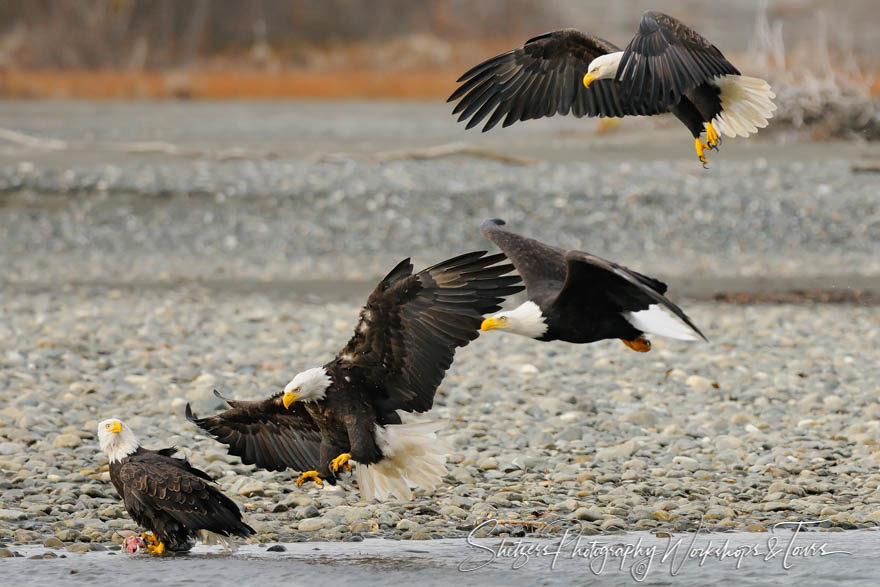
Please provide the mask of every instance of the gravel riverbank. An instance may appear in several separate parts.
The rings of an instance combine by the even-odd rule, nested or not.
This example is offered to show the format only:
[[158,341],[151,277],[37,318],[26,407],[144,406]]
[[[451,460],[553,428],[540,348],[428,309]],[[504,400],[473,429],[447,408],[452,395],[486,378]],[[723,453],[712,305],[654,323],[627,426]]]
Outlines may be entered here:
[[[514,229],[568,247],[581,249],[672,279],[825,277],[829,287],[847,287],[848,276],[880,277],[880,214],[877,204],[880,174],[852,172],[852,165],[880,157],[877,145],[853,143],[788,143],[758,139],[725,141],[721,152],[710,154],[708,171],[695,162],[690,138],[678,127],[658,129],[640,119],[626,121],[619,132],[597,137],[590,121],[558,118],[484,134],[462,131],[444,105],[409,103],[249,103],[93,104],[0,102],[0,123],[38,142],[0,142],[0,203],[5,231],[0,237],[1,280],[39,283],[159,281],[194,278],[269,281],[297,279],[376,279],[399,259],[412,255],[429,261],[488,246],[476,229],[485,217],[504,217]],[[514,165],[476,157],[457,156],[415,160],[404,155],[433,145],[463,142],[491,153],[528,157],[535,165]],[[387,161],[368,160],[378,153],[405,153]]]
[[[95,437],[95,422],[114,415],[128,421],[148,448],[176,444],[244,507],[260,541],[457,538],[488,517],[538,522],[559,518],[581,522],[587,533],[632,530],[668,532],[708,528],[762,531],[783,520],[822,520],[827,530],[872,527],[880,520],[880,399],[880,327],[876,306],[845,304],[730,305],[705,301],[713,291],[787,291],[805,285],[823,291],[880,290],[880,176],[851,171],[853,161],[878,154],[874,145],[816,145],[731,141],[701,170],[680,132],[629,127],[607,139],[573,132],[559,119],[488,136],[461,133],[444,109],[414,105],[40,104],[0,103],[0,126],[41,140],[34,143],[6,133],[0,146],[0,532],[0,556],[11,554],[16,544],[49,544],[77,551],[105,548],[134,528],[109,482]],[[489,333],[458,353],[428,418],[444,419],[454,448],[445,485],[408,503],[362,504],[355,489],[296,488],[293,474],[255,471],[230,457],[182,417],[187,400],[200,415],[221,409],[211,390],[252,400],[276,391],[300,370],[324,363],[345,343],[373,281],[406,255],[421,267],[466,250],[490,248],[476,229],[483,218],[505,217],[515,230],[573,248],[582,248],[661,278],[712,342],[688,344],[657,339],[650,354],[632,353],[616,341],[578,347]],[[367,154],[465,139],[487,149],[540,159],[535,165],[513,165],[471,157],[371,162]],[[121,151],[117,142],[179,143],[186,153]],[[232,159],[217,153],[236,147]]]
[[[335,163],[233,162],[207,165],[193,174],[160,165],[122,172],[99,169],[69,171],[67,178],[6,169],[23,187],[3,196],[6,231],[0,256],[6,279],[37,282],[97,280],[152,281],[158,279],[366,279],[381,275],[393,261],[410,255],[440,257],[487,246],[476,228],[487,217],[504,217],[515,230],[674,277],[715,277],[880,275],[880,217],[876,208],[880,182],[875,175],[849,173],[849,162],[840,159],[815,168],[802,163],[726,162],[707,172],[691,162],[628,164],[545,163],[524,167],[481,161],[440,160],[427,163],[407,161],[377,164],[354,161]],[[104,189],[94,189],[103,181],[110,181]]]
[[708,344],[657,341],[651,354],[632,353],[615,340],[588,346],[543,343],[492,332],[460,351],[429,416],[449,421],[446,433],[454,445],[446,485],[409,503],[359,503],[357,491],[295,487],[292,474],[255,471],[230,457],[183,419],[183,405],[190,400],[199,414],[220,409],[213,387],[232,397],[256,399],[280,388],[296,371],[322,363],[347,341],[360,302],[328,304],[302,301],[294,291],[282,296],[214,292],[193,288],[139,291],[95,288],[65,288],[61,291],[4,295],[0,355],[0,385],[8,399],[0,412],[0,466],[4,499],[0,542],[41,542],[54,537],[68,544],[118,542],[121,532],[135,529],[110,484],[94,435],[96,421],[115,415],[130,423],[146,446],[178,445],[245,507],[261,541],[334,540],[374,535],[418,539],[460,536],[486,517],[534,521],[558,518],[579,520],[592,532],[620,529],[693,530],[702,522],[711,528],[759,531],[780,520],[827,520],[826,525],[841,528],[870,527],[880,520],[877,467],[880,413],[875,384],[880,378],[880,349],[876,308],[845,306],[744,306],[685,304],[712,342]]

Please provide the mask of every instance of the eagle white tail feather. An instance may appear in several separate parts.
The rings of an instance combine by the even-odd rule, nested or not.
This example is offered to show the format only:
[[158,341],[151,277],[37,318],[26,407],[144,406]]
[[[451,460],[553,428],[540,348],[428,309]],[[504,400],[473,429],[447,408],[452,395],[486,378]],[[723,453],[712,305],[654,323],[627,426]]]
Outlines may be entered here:
[[198,531],[199,540],[204,545],[208,545],[221,544],[226,552],[235,552],[238,548],[237,544],[228,537],[203,529]]
[[437,487],[446,473],[446,459],[452,448],[449,443],[438,438],[436,432],[446,424],[442,421],[425,422],[383,426],[376,425],[376,441],[384,456],[382,460],[371,465],[355,464],[355,469],[361,494],[363,500],[384,500],[392,495],[403,502],[412,499],[411,488],[418,487],[430,491]]
[[681,340],[696,340],[700,337],[691,327],[679,318],[658,304],[650,305],[648,309],[636,312],[624,312],[622,316],[636,328],[644,332]]
[[728,75],[713,79],[713,83],[721,89],[720,97],[722,110],[711,122],[714,128],[720,133],[730,137],[742,136],[747,137],[767,125],[777,107],[772,100],[776,96],[767,82],[758,78],[736,75]]

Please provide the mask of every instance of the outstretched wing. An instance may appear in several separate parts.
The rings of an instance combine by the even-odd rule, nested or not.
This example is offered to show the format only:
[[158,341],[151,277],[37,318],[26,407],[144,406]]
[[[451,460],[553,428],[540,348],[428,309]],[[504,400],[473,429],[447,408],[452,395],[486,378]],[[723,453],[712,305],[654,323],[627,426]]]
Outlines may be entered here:
[[243,522],[238,506],[211,483],[179,466],[176,459],[156,453],[130,459],[121,466],[119,474],[123,489],[123,499],[126,508],[136,520],[144,519],[144,514],[157,513],[167,515],[191,531],[203,529],[224,535],[248,536],[255,531]]
[[[681,309],[663,295],[667,288],[663,282],[636,272],[618,264],[581,251],[568,251],[565,255],[568,277],[553,305],[563,309],[570,304],[587,307],[598,313],[627,312],[637,312],[645,310],[656,303],[672,313],[705,340],[705,336],[701,332]],[[607,312],[601,309],[607,307]]]
[[730,63],[716,47],[700,35],[676,19],[660,12],[648,11],[642,17],[638,31],[624,51],[614,81],[619,82],[622,101],[647,113],[666,112],[669,107],[679,102],[682,93],[706,82],[717,76],[728,75],[738,75],[739,71]]
[[435,391],[451,364],[456,348],[464,346],[477,337],[483,315],[498,310],[504,297],[522,290],[519,276],[508,275],[514,268],[509,264],[497,264],[505,258],[500,254],[486,256],[483,251],[465,254],[445,261],[412,275],[405,276],[398,270],[401,266],[410,267],[408,260],[401,264],[379,284],[369,297],[354,335],[337,358],[343,368],[355,368],[370,382],[375,392],[375,402],[380,411],[400,410],[421,412],[431,408]]
[[471,118],[466,127],[470,129],[489,117],[482,131],[488,131],[504,118],[503,128],[516,122],[559,115],[619,117],[629,113],[620,99],[612,80],[600,80],[585,88],[582,82],[591,61],[598,56],[620,50],[608,42],[573,29],[564,29],[543,34],[529,40],[521,47],[486,60],[468,71],[457,80],[462,85],[448,98],[448,102],[460,99],[452,114],[460,114],[458,122]]
[[485,237],[502,250],[521,276],[526,287],[529,298],[540,305],[545,301],[555,298],[566,279],[567,271],[563,249],[543,243],[534,239],[521,236],[508,230],[505,221],[497,218],[485,220],[479,228]]
[[281,401],[282,394],[278,393],[263,401],[240,401],[224,399],[215,390],[215,394],[230,405],[230,409],[211,417],[197,418],[188,403],[186,407],[186,418],[224,444],[228,445],[228,454],[240,457],[244,464],[252,464],[267,470],[278,471],[290,468],[300,471],[314,470],[319,463],[320,431],[302,403],[296,402],[286,410]]

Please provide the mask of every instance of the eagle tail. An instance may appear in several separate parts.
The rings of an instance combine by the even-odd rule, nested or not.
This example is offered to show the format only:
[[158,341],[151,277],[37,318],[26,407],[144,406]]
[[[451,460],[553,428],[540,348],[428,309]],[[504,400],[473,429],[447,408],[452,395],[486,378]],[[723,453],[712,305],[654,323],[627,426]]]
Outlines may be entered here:
[[624,313],[624,318],[636,328],[644,332],[679,340],[692,341],[704,336],[694,329],[695,328],[659,304],[652,304],[645,310]]
[[729,137],[741,136],[746,137],[757,132],[759,128],[765,128],[777,107],[771,100],[776,97],[769,84],[763,79],[738,75],[727,75],[715,79],[713,83],[720,88],[721,111],[711,122],[712,126],[719,132]]
[[228,537],[203,529],[198,531],[198,535],[200,542],[204,545],[210,545],[220,544],[226,552],[235,552],[238,548],[237,544]]
[[383,501],[392,495],[403,502],[412,499],[412,488],[417,487],[430,491],[437,487],[446,473],[446,455],[452,451],[452,446],[437,437],[437,431],[445,425],[442,421],[425,422],[380,426],[376,425],[376,441],[383,454],[383,459],[376,463],[366,465],[356,462],[356,472],[362,499]]

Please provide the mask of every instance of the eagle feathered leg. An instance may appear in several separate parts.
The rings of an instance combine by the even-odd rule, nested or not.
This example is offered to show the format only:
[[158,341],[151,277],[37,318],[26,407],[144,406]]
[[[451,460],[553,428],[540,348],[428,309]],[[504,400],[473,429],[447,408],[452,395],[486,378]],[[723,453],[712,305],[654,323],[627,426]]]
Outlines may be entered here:
[[708,147],[702,142],[700,137],[695,138],[695,150],[698,157],[704,168],[707,168],[706,162],[706,158],[704,152]]
[[710,122],[705,123],[706,137],[706,144],[709,149],[718,150],[718,147],[721,143],[721,136],[715,130],[712,126]]
[[638,352],[647,352],[651,350],[652,346],[650,341],[644,336],[641,336],[633,340],[621,339],[624,344],[631,349]]
[[301,486],[309,480],[313,481],[319,485],[323,485],[323,481],[321,478],[317,470],[310,470],[302,473],[296,481],[296,486]]
[[330,465],[332,470],[335,472],[338,472],[340,467],[344,467],[344,471],[351,472],[351,466],[348,462],[351,457],[351,453],[342,453],[331,461]]

